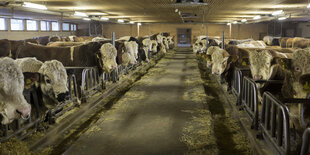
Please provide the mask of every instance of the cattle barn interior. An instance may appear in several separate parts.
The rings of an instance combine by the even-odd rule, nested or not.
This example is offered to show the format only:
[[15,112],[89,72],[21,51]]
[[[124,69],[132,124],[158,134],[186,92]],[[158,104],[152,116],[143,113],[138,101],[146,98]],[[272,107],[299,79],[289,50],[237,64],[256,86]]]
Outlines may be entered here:
[[90,155],[156,154],[223,155],[229,154],[246,155],[306,155],[310,153],[310,0],[87,0],[0,0],[0,155]]

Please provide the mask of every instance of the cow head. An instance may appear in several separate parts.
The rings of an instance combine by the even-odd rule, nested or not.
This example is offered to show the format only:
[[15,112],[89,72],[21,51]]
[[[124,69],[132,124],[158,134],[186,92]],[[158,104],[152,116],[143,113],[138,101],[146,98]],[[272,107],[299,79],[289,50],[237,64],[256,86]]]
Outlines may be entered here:
[[158,51],[157,52],[158,43],[154,40],[152,40],[152,49],[151,49],[153,53],[157,53]]
[[100,50],[100,54],[99,58],[101,55],[101,60],[103,64],[102,69],[106,71],[108,73],[109,73],[117,68],[116,58],[117,56],[117,51],[115,47],[111,44],[109,43],[105,43],[107,44],[103,44]]
[[68,92],[67,75],[66,71],[62,63],[56,60],[51,60],[53,61],[48,61],[44,62],[38,72],[42,75],[42,79],[40,81],[40,86],[43,94],[44,94],[50,97],[50,98],[54,98],[58,100],[59,101],[64,101],[67,93]]
[[159,34],[156,36],[157,43],[159,44],[163,43],[163,36]]
[[217,46],[212,46],[208,48],[206,53],[207,67],[210,68],[211,68],[213,63],[212,60],[212,54],[217,51],[220,50],[222,50]]
[[31,108],[30,104],[28,104],[23,95],[24,83],[24,79],[22,71],[14,61],[13,59],[7,58],[1,58],[0,61],[0,113],[2,117],[1,123],[3,124],[7,124],[11,123],[14,119],[20,118],[26,119],[30,117]]
[[212,66],[212,74],[220,75],[225,71],[228,66],[228,60],[230,56],[228,52],[225,50],[218,48],[218,50],[214,51],[211,57],[213,63]]
[[302,98],[306,98],[308,93],[309,95],[310,93],[310,49],[299,49],[293,53],[292,60],[292,66],[291,70],[293,71],[294,85],[293,84],[294,88],[295,92],[296,92],[295,97]]
[[250,69],[251,69],[252,76],[254,80],[268,80],[273,78],[277,73],[278,66],[282,67],[281,68],[285,67],[288,62],[288,57],[286,54],[278,52],[271,50],[264,49],[260,50],[261,49],[256,49],[249,52]]

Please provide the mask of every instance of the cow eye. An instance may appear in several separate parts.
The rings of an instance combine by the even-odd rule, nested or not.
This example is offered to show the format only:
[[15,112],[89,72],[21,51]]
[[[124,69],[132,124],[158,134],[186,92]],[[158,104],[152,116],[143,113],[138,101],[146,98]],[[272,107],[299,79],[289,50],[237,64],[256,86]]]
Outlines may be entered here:
[[51,82],[51,80],[47,79],[46,78],[46,83],[50,84]]
[[295,67],[295,71],[300,72],[301,72],[301,68],[299,67]]

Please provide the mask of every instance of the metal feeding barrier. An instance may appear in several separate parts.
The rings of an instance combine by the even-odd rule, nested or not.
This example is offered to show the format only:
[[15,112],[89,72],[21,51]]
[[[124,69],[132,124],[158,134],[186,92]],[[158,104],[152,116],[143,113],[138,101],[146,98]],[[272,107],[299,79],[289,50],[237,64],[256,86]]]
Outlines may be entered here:
[[269,92],[265,92],[263,96],[262,109],[261,119],[260,126],[262,134],[264,138],[265,139],[269,140],[273,146],[279,154],[286,155],[290,154],[290,134],[289,111],[287,107],[277,99]]
[[[82,74],[82,82],[80,87],[81,89],[81,98],[82,102],[86,102],[88,98],[94,94],[99,90],[100,90],[100,75],[98,69],[94,67],[89,67],[91,68],[87,68],[83,69]],[[104,75],[102,79],[102,85],[104,82]]]
[[69,91],[68,96],[67,96],[65,101],[60,103],[54,108],[49,110],[48,115],[48,120],[50,124],[51,124],[55,123],[56,119],[63,115],[65,112],[69,111],[80,104],[79,96],[78,93],[78,89],[76,80],[76,76],[73,74],[69,74],[68,77],[68,89]]
[[300,155],[306,155],[310,154],[309,150],[310,140],[310,128],[306,128],[303,134],[302,139],[302,145]]
[[241,94],[240,96],[241,92],[243,79],[244,76],[250,75],[250,69],[246,68],[235,68],[233,72],[232,87],[232,93],[237,97],[237,101],[236,105],[241,105]]
[[252,79],[248,77],[244,77],[242,82],[241,95],[240,93],[241,99],[241,104],[244,108],[252,120],[252,125],[251,127],[255,129],[258,129],[258,117],[259,113],[258,108],[258,91],[256,83]]
[[0,143],[5,142],[14,137],[16,137],[20,139],[23,139],[35,132],[39,124],[41,119],[40,110],[40,103],[38,95],[36,88],[33,87],[29,89],[25,89],[23,93],[26,100],[31,106],[32,107],[31,112],[31,116],[28,120],[24,120],[20,119],[14,121],[10,124],[6,125],[1,125],[1,130],[3,135],[4,136],[0,138]]

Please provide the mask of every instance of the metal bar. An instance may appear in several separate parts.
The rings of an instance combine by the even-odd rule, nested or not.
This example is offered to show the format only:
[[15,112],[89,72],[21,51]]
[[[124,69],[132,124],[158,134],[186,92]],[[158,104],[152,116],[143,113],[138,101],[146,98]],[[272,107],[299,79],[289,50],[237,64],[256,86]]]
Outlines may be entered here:
[[115,40],[116,40],[115,36],[115,32],[112,32],[112,43],[114,47],[115,45]]
[[225,49],[225,32],[223,30],[222,35],[222,49]]

